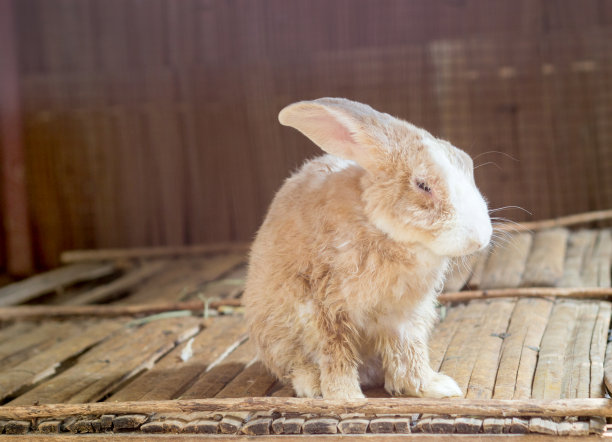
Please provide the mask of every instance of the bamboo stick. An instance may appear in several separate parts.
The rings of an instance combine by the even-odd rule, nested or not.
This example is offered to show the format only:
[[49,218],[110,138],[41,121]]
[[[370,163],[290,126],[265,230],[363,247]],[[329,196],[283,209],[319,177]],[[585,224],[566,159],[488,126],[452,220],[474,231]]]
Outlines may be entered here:
[[0,419],[21,419],[48,418],[83,415],[172,413],[205,412],[278,411],[286,413],[311,413],[333,415],[353,413],[376,414],[404,414],[425,413],[488,416],[546,416],[550,417],[565,416],[612,416],[612,399],[565,399],[549,401],[537,400],[452,399],[398,398],[378,398],[343,400],[334,400],[278,397],[251,397],[247,398],[216,398],[185,400],[116,402],[100,402],[80,404],[49,404],[26,406],[14,406],[6,405],[0,408]]
[[[41,317],[52,318],[82,316],[112,317],[121,316],[132,316],[159,313],[167,311],[188,310],[201,313],[204,309],[203,301],[195,300],[186,302],[174,303],[163,303],[132,305],[96,305],[74,306],[70,305],[48,306],[37,305],[25,306],[0,307],[0,321],[4,321],[28,318],[32,319]],[[442,303],[449,302],[461,302],[476,299],[482,299],[512,297],[558,297],[581,298],[603,298],[612,297],[612,288],[552,288],[548,287],[536,288],[520,288],[466,291],[451,293],[443,293],[438,296],[438,301]],[[241,299],[226,299],[209,302],[209,308],[214,309],[224,306],[242,307]]]
[[[97,305],[71,306],[48,306],[44,305],[4,307],[0,309],[0,321],[42,317],[48,318],[71,317],[77,316],[100,317],[133,316],[159,313],[169,311],[186,310],[202,313],[204,309],[203,301],[197,300],[179,303],[162,303],[135,305]],[[216,309],[222,306],[240,306],[242,302],[238,299],[226,299],[228,300],[211,301],[208,306],[212,309]]]
[[179,256],[202,255],[235,252],[247,252],[250,247],[250,243],[242,242],[227,242],[223,243],[207,244],[184,246],[160,247],[153,247],[122,249],[75,250],[63,252],[61,256],[62,263],[71,263],[91,261],[102,261],[126,259],[140,259]]
[[500,289],[480,290],[466,291],[451,293],[443,293],[438,296],[438,301],[442,303],[445,302],[460,302],[473,299],[477,299],[507,297],[560,297],[583,298],[603,298],[612,296],[612,288],[590,287],[563,288],[541,287],[530,287],[528,288],[516,288]]
[[538,230],[557,227],[565,227],[580,224],[612,219],[612,209],[607,210],[588,212],[561,217],[554,219],[543,220],[519,223],[509,223],[496,226],[495,231],[519,231]]

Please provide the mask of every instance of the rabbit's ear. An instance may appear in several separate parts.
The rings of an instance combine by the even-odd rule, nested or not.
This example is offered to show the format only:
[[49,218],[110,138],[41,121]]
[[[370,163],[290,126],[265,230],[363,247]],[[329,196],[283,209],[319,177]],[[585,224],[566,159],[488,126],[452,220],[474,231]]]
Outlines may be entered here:
[[385,145],[384,132],[380,130],[382,123],[381,119],[392,118],[388,115],[377,112],[369,106],[348,100],[337,98],[322,98],[317,100],[297,102],[286,107],[280,112],[278,117],[281,124],[293,127],[301,132],[322,149],[330,154],[357,162],[366,169],[376,164],[378,155]]

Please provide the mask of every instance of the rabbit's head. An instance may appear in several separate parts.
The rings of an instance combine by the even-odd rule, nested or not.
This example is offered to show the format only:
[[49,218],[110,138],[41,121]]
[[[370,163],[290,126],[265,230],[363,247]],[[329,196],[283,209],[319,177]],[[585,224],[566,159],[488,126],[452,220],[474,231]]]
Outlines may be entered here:
[[472,159],[464,152],[445,141],[436,138],[426,131],[404,121],[377,111],[366,105],[341,98],[322,98],[317,100],[300,102],[289,105],[280,112],[279,120],[282,124],[296,128],[328,153],[354,162],[367,171],[361,181],[365,213],[370,222],[396,241],[421,244],[440,256],[458,256],[472,253],[485,247],[490,241],[492,229],[486,203],[474,182]]

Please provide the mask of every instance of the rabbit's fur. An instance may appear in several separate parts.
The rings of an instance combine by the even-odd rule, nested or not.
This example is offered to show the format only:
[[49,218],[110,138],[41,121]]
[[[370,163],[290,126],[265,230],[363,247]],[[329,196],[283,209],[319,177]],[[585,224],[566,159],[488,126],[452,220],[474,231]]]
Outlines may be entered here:
[[290,382],[298,396],[333,398],[363,398],[360,385],[382,384],[389,393],[426,397],[461,396],[462,392],[453,379],[430,369],[428,357],[428,337],[435,320],[435,299],[442,286],[449,257],[468,254],[483,248],[489,242],[492,230],[486,204],[474,183],[472,159],[463,151],[406,122],[376,111],[367,105],[336,97],[291,104],[278,114],[281,123],[298,129],[329,154],[311,160],[285,182],[275,197],[252,247],[244,300],[251,339],[255,342],[260,359],[278,378]]

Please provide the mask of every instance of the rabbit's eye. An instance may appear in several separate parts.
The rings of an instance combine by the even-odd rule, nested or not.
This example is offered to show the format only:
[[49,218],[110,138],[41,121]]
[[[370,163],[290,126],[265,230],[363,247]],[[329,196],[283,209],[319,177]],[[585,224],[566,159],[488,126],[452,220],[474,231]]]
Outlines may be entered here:
[[431,193],[431,189],[426,183],[421,181],[417,181],[417,187],[418,187],[424,191],[428,193]]

